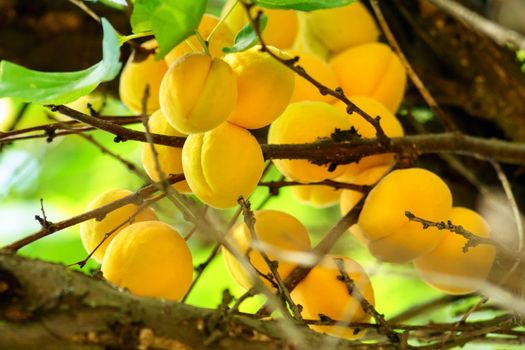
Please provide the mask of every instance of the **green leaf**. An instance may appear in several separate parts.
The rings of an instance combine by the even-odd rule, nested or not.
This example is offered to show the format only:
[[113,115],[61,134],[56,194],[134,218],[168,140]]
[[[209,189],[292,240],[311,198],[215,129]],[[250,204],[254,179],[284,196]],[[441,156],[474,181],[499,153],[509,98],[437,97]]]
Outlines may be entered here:
[[131,15],[130,21],[133,33],[140,33],[152,30],[152,22],[153,14],[158,7],[159,7],[162,0],[136,0],[134,4],[133,11]]
[[310,11],[344,6],[352,3],[356,0],[255,0],[255,2],[258,6],[266,8],[281,9],[291,9],[303,11]]
[[207,6],[207,0],[136,0],[131,18],[131,23],[134,34],[147,31],[153,31],[159,45],[159,51],[156,58],[162,58],[173,48],[186,39],[195,33]]
[[122,65],[119,61],[120,53],[118,35],[111,25],[106,19],[101,19],[104,33],[103,42],[103,60],[88,69],[74,72],[44,72],[32,70],[26,68],[5,60],[0,62],[0,97],[18,97],[25,101],[43,104],[63,104],[73,101],[95,89],[101,82],[113,80],[118,74]]
[[[228,53],[243,51],[253,46],[257,43],[258,39],[256,32],[251,24],[252,23],[248,23],[236,34],[233,47],[223,48],[223,52]],[[263,14],[260,19],[259,26],[259,31],[262,32],[265,28],[268,20],[267,16]]]

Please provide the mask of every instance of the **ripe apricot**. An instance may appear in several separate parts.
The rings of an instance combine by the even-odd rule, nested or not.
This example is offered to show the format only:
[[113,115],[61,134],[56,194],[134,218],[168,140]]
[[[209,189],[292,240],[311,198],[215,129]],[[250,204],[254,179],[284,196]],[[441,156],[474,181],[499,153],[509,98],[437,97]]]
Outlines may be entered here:
[[[106,234],[110,232],[127,220],[135,213],[138,208],[136,204],[127,204],[107,214],[102,220],[92,219],[81,223],[80,228],[80,236],[85,249],[90,254],[102,240]],[[133,193],[129,190],[117,189],[113,189],[102,193],[93,199],[87,206],[85,211],[90,211],[98,208],[120,199]],[[121,230],[130,224],[126,224],[111,234],[106,240],[95,252],[91,257],[100,264],[103,260],[107,249],[110,242],[119,234]],[[151,208],[146,208],[135,216],[134,222],[159,220]]]
[[[270,127],[268,135],[268,144],[286,144],[309,143],[315,141],[321,137],[329,137],[334,132],[336,128],[344,130],[349,129],[351,125],[350,118],[333,106],[326,103],[314,101],[304,101],[290,104],[283,113]],[[342,173],[343,169],[339,166],[333,171],[329,171],[327,166],[321,166],[313,164],[306,160],[298,160],[274,159],[273,161],[279,171],[286,176],[294,180],[306,183],[311,182],[316,182],[336,177]]]
[[[179,174],[183,173],[182,162],[182,148],[159,145],[154,145],[158,157],[158,161],[164,176],[171,174]],[[166,135],[171,136],[184,137],[185,135],[174,129],[168,122],[160,110],[156,110],[148,119],[148,126],[151,133]],[[154,181],[159,181],[160,179],[157,169],[154,156],[149,143],[142,143],[142,163],[145,170],[149,177]],[[176,190],[183,193],[192,193],[186,181],[182,181],[172,185]]]
[[339,200],[342,190],[337,190],[330,186],[318,185],[300,185],[292,187],[292,192],[295,198],[299,201],[310,206],[318,208],[324,208],[332,206],[336,204]]
[[101,268],[103,275],[107,280],[121,288],[127,288],[134,294],[142,296],[158,297],[173,300],[178,300],[186,293],[191,284],[193,276],[193,266],[191,253],[185,241],[175,229],[168,224],[158,221],[134,223],[125,229],[110,243]]
[[[330,65],[317,56],[311,53],[300,52],[293,50],[286,51],[292,56],[299,56],[300,58],[298,64],[303,68],[314,78],[327,87],[335,88],[337,85],[337,81]],[[290,102],[297,102],[305,100],[309,100],[327,102],[332,102],[335,98],[329,95],[322,95],[316,87],[304,78],[296,74],[294,91]]]
[[348,48],[367,43],[377,41],[380,33],[375,23],[373,18],[363,4],[357,1],[346,6],[329,9],[313,11],[306,14],[307,21],[306,23],[310,30],[317,40],[321,41],[334,55]]
[[[320,314],[326,315],[332,319],[344,322],[367,322],[370,317],[362,308],[361,301],[349,292],[345,283],[337,278],[342,274],[333,259],[341,259],[349,278],[353,280],[360,295],[374,306],[374,292],[370,281],[364,269],[355,261],[344,256],[338,256],[326,255],[295,288],[291,293],[292,299],[303,307],[302,316],[306,319],[319,319]],[[313,330],[348,339],[354,339],[363,336],[363,331],[355,334],[353,329],[343,326],[329,326],[309,325]]]
[[452,197],[449,189],[445,182],[438,176],[427,170],[419,168],[395,170],[384,177],[370,192],[367,197],[357,223],[365,238],[370,241],[368,247],[370,251],[376,258],[388,262],[406,262],[425,254],[434,248],[444,237],[445,233],[434,228],[423,229],[421,224],[409,220],[405,215],[405,211],[410,211],[415,215],[433,221],[440,221],[448,219],[452,208]]
[[314,55],[326,61],[329,57],[330,53],[327,47],[323,43],[322,41],[318,39],[312,34],[311,30],[307,24],[307,14],[302,12],[298,12],[298,32],[292,48],[294,50]]
[[[468,294],[477,290],[480,282],[485,280],[492,266],[496,252],[495,247],[487,244],[481,244],[474,247],[469,247],[467,253],[462,250],[467,242],[466,238],[458,234],[449,231],[445,231],[443,240],[432,250],[426,254],[414,260],[414,266],[425,281],[433,287],[449,294]],[[466,208],[454,207],[448,219],[455,225],[460,225],[468,231],[479,237],[490,238],[490,228],[486,221],[476,212]]]
[[[148,55],[144,60],[135,62],[133,58],[137,55],[134,53],[127,62],[120,76],[119,89],[120,98],[127,107],[134,112],[139,113],[142,111],[142,103],[146,87],[147,85],[149,89],[147,103],[147,113],[151,113],[159,108],[159,92],[161,81],[168,68],[166,64],[163,60],[157,61],[153,54]],[[157,45],[155,40],[150,40],[141,45],[146,49],[154,49]]]
[[[224,22],[219,24],[220,19],[218,17],[208,14],[204,14],[197,30],[205,41],[215,29],[216,26],[219,25],[208,43],[208,48],[209,52],[212,57],[220,57],[224,56],[222,49],[225,47],[231,47],[233,44],[234,36],[231,30]],[[193,35],[185,41],[181,43],[171,50],[164,58],[169,67],[179,58],[186,54],[202,51],[202,46],[198,39]]]
[[160,108],[170,124],[179,131],[187,134],[203,132],[213,129],[226,120],[234,108],[237,97],[237,90],[235,77],[231,68],[221,58],[213,58],[205,54],[189,54],[182,57],[173,64],[163,78],[160,90]]
[[[351,101],[373,118],[380,117],[380,125],[387,136],[392,137],[404,136],[404,132],[402,126],[395,115],[386,108],[385,106],[375,99],[363,96],[352,96]],[[343,174],[336,179],[340,182],[353,183],[358,176],[365,170],[380,166],[391,165],[394,163],[394,156],[391,154],[379,154],[362,158],[356,163],[352,163],[342,166],[344,170]],[[376,129],[356,112],[354,112],[349,117],[351,124],[363,138],[371,138],[376,137]],[[345,113],[346,105],[339,101],[334,105]],[[379,176],[376,181],[383,175],[377,174]]]
[[[237,102],[234,109],[229,117],[228,121],[244,128],[255,129],[263,127],[274,121],[284,110],[288,104],[292,95],[294,86],[294,75],[292,71],[265,52],[260,52],[260,46],[256,46],[248,50],[226,55],[224,59],[232,68],[237,79],[238,95]],[[283,57],[290,57],[272,46],[267,48],[273,52]]]
[[182,163],[186,180],[193,193],[202,201],[216,208],[229,208],[237,205],[238,196],[248,197],[256,187],[261,176],[264,166],[264,160],[261,148],[256,139],[246,130],[228,122],[225,122],[209,132],[190,135],[185,142],[182,153]]
[[[284,212],[273,210],[262,210],[254,212],[255,222],[254,226],[257,242],[254,242],[251,232],[244,222],[236,224],[226,238],[238,252],[244,255],[251,249],[248,255],[250,262],[256,269],[264,274],[272,273],[260,252],[264,251],[272,261],[278,261],[278,273],[283,280],[297,264],[293,258],[293,253],[309,251],[311,247],[307,230],[302,223],[292,216]],[[242,263],[237,260],[229,251],[224,248],[222,249],[225,265],[232,278],[243,288],[250,289],[254,284]],[[263,283],[270,284],[267,280],[263,279]]]
[[396,112],[399,107],[403,97],[406,84],[406,75],[405,70],[399,58],[387,45],[380,43],[369,43],[347,49],[331,59],[330,63],[333,70],[340,85],[343,89],[347,96],[357,95],[361,95],[374,98],[383,104],[392,112]]
[[[283,49],[290,48],[294,42],[298,29],[298,21],[296,12],[291,10],[265,9],[263,11],[268,18],[267,25],[263,32],[263,39],[267,45],[271,45]],[[240,3],[236,5],[237,0],[228,0],[223,7],[220,17],[224,17],[224,21],[231,29],[235,34],[245,25],[249,22],[244,6]],[[256,6],[252,6],[251,13],[255,16],[260,9]],[[231,11],[232,6],[236,6]]]

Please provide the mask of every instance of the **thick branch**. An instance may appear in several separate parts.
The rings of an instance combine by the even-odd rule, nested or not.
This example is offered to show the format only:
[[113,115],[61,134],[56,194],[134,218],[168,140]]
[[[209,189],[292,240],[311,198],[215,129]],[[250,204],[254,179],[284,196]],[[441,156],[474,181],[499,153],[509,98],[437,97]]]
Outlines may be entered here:
[[[326,337],[303,328],[298,329],[303,340],[291,339],[279,321],[266,321],[240,316],[231,317],[227,323],[216,322],[218,310],[203,309],[177,303],[151,298],[141,298],[117,290],[104,282],[67,269],[63,266],[40,261],[31,260],[10,254],[0,254],[0,315],[1,320],[6,321],[0,328],[0,348],[13,350],[78,349],[147,349],[247,349],[320,349]],[[394,349],[393,345],[385,344],[361,345],[341,340],[333,349]],[[211,344],[206,345],[209,336],[218,331],[223,335]]]

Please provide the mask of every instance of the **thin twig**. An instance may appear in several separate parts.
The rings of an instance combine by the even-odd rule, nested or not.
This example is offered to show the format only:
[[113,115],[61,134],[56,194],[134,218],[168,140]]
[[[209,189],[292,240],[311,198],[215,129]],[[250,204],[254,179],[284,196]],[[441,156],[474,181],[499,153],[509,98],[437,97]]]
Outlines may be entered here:
[[341,258],[334,258],[334,262],[335,262],[339,270],[341,279],[345,284],[347,288],[349,295],[353,296],[357,300],[358,300],[364,312],[373,317],[378,325],[378,329],[383,332],[391,342],[398,343],[400,342],[399,334],[396,333],[385,319],[383,315],[379,313],[371,303],[362,295],[361,291],[357,287],[355,283],[349,276],[347,272],[345,267],[344,262]]
[[88,15],[96,21],[100,23],[101,21],[100,17],[86,5],[83,1],[79,0],[67,0],[78,7]]
[[466,240],[465,244],[463,247],[463,252],[467,253],[469,249],[481,244],[485,244],[494,246],[498,247],[498,244],[489,238],[483,237],[478,236],[467,230],[463,226],[454,224],[449,220],[446,222],[442,221],[436,222],[428,220],[418,217],[410,211],[405,211],[405,216],[411,221],[420,223],[423,227],[424,230],[430,227],[434,227],[440,230],[446,230],[457,234],[463,236]]
[[444,126],[447,131],[457,131],[457,128],[453,120],[443,111],[430,93],[414,70],[404,54],[384,17],[379,4],[377,0],[370,0],[372,8],[377,18],[383,32],[387,40],[398,56],[406,71],[408,76],[427,104]]
[[[128,170],[132,172],[140,178],[147,183],[151,183],[150,179],[145,172],[144,172],[136,165],[132,162],[122,157],[97,141],[95,139],[92,135],[89,135],[81,133],[74,133],[75,134],[82,138],[96,147],[104,154],[106,154],[123,164]],[[62,126],[63,128],[71,131],[71,127],[67,124]],[[50,115],[49,118],[56,121],[56,118]]]
[[280,180],[282,181],[269,181],[261,182],[257,185],[268,187],[270,190],[270,192],[275,191],[282,187],[293,186],[306,186],[304,185],[313,186],[327,186],[331,187],[335,190],[343,189],[347,189],[359,192],[365,193],[371,190],[372,186],[366,185],[360,185],[329,180],[326,180],[318,182],[312,182],[307,184],[296,181],[292,181],[290,180],[286,181]]
[[[217,255],[222,245],[219,241],[214,246],[206,260],[195,268],[196,272],[196,275],[191,284],[188,290],[180,302],[185,302],[193,289],[202,276],[202,275],[205,270]],[[238,208],[230,220],[225,230],[224,229],[225,234],[229,232],[235,224],[241,213],[241,209]]]
[[[276,285],[278,288],[278,293],[281,297],[284,304],[287,304],[292,311],[294,319],[299,322],[302,322],[301,310],[292,299],[289,292],[280,275],[278,269],[278,261],[272,261],[266,253],[262,249],[257,251],[263,258],[269,269]],[[238,202],[243,212],[244,222],[250,233],[252,241],[256,242],[258,239],[255,229],[255,218],[253,212],[250,208],[250,203],[244,200],[241,195]]]
[[457,329],[460,325],[465,323],[470,315],[472,315],[475,311],[479,309],[480,306],[484,304],[488,301],[488,297],[481,297],[481,298],[478,303],[474,305],[465,313],[463,315],[454,325],[454,329],[450,331],[446,332],[441,341],[441,345],[443,346],[451,337],[456,331],[457,333]]
[[154,197],[146,200],[127,218],[108,232],[106,232],[102,238],[92,251],[83,259],[67,266],[70,267],[77,265],[81,268],[85,266],[88,261],[95,253],[114,233],[118,231],[125,226],[131,224],[135,221],[136,216],[155,202],[165,197],[163,194]]
[[[37,240],[77,224],[94,218],[101,219],[110,212],[128,204],[132,203],[139,205],[147,198],[157,191],[156,184],[151,184],[134,193],[96,209],[78,215],[65,220],[50,224],[48,227],[40,229],[40,230],[30,235],[5,246],[2,250],[15,252],[21,248]],[[168,183],[173,184],[184,180],[184,174],[177,174],[175,175],[170,175],[166,180]]]

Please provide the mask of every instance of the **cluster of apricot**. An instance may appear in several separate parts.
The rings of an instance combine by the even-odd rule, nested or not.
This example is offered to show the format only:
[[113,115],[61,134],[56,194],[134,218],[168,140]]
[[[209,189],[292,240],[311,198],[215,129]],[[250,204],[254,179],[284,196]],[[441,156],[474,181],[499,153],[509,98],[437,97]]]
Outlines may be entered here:
[[[490,228],[484,219],[474,211],[466,208],[452,206],[452,196],[448,187],[440,177],[427,170],[419,168],[413,168],[393,171],[384,177],[368,194],[356,225],[351,227],[351,231],[369,250],[379,260],[398,263],[413,261],[415,268],[428,284],[449,294],[467,294],[477,290],[488,274],[495,257],[495,246],[484,244],[469,247],[467,238],[456,233],[440,229],[436,226],[425,226],[408,218],[413,216],[435,223],[448,222],[461,227],[478,237],[490,238]],[[349,211],[351,203],[343,203],[342,212]]]
[[[186,293],[190,286],[193,278],[193,266],[191,253],[185,241],[175,229],[169,225],[160,221],[152,209],[139,207],[135,204],[131,203],[112,211],[104,217],[86,221],[81,224],[81,239],[86,250],[94,260],[101,264],[101,269],[105,278],[120,287],[127,288],[133,293],[142,296],[152,296],[175,300],[179,299]],[[102,207],[132,194],[129,190],[114,189],[104,192],[92,200],[87,207],[88,211]]]
[[[155,146],[156,156],[148,144],[143,145],[142,160],[146,172],[155,182],[160,179],[156,159],[163,174],[184,173],[185,181],[173,185],[178,192],[192,193],[203,202],[215,208],[236,207],[239,196],[248,197],[256,187],[264,169],[264,158],[259,144],[249,130],[269,126],[268,142],[272,144],[309,143],[331,135],[336,129],[355,130],[363,138],[375,137],[377,129],[358,114],[380,117],[380,126],[388,137],[403,136],[403,128],[395,116],[404,95],[406,75],[400,60],[388,46],[378,42],[379,32],[366,7],[359,2],[343,7],[306,13],[281,10],[264,10],[269,20],[262,37],[269,51],[283,59],[299,56],[299,64],[318,81],[330,88],[340,86],[357,108],[343,104],[330,95],[323,95],[311,84],[257,46],[244,51],[224,54],[223,48],[233,46],[234,34],[250,21],[243,6],[234,0],[226,2],[221,19],[204,14],[197,34],[176,47],[161,61],[150,55],[141,61],[131,58],[121,74],[120,93],[122,101],[133,111],[151,114],[148,122],[149,132],[186,138],[183,148]],[[377,184],[367,197],[358,222],[351,229],[376,257],[384,261],[399,262],[413,260],[426,281],[448,292],[463,293],[472,290],[446,277],[484,278],[493,260],[494,250],[485,246],[473,247],[464,255],[462,237],[433,229],[424,230],[420,224],[407,220],[405,210],[429,220],[450,220],[481,236],[488,236],[488,228],[480,216],[464,208],[452,208],[451,192],[439,177],[423,169],[396,170],[387,175],[394,163],[394,155],[382,154],[363,158],[359,162],[330,168],[301,160],[277,159],[272,162],[284,176],[305,185],[294,187],[294,194],[303,201],[321,207],[341,202],[343,215],[363,197],[362,193],[348,190],[336,191],[329,187],[310,184],[329,179],[363,185]],[[133,215],[139,208],[131,203],[99,220],[91,220],[82,225],[82,238],[87,251],[92,252],[111,230],[115,230],[97,249],[93,257],[102,264],[102,272],[108,280],[137,294],[178,299],[189,289],[192,276],[192,258],[186,243],[172,227],[158,221],[150,208]],[[224,261],[234,280],[245,289],[253,288],[256,279],[237,257],[242,256],[263,276],[271,273],[266,258],[276,262],[279,278],[285,279],[294,267],[305,262],[297,257],[313,256],[307,230],[297,219],[283,212],[263,210],[254,212],[255,224],[253,231],[243,223],[237,224],[227,236],[228,243],[239,255],[223,249]],[[319,313],[344,322],[363,322],[369,319],[358,298],[374,303],[374,294],[369,278],[361,266],[347,257],[326,255],[292,291],[292,300],[302,306],[303,317],[317,320]],[[346,327],[311,326],[315,330],[355,339],[360,333]],[[110,191],[96,198],[87,209],[94,209],[126,195],[126,191]],[[346,271],[357,287],[359,297],[350,295],[334,259],[341,259]],[[157,42],[152,40],[143,44],[143,49],[154,51]],[[133,216],[135,223],[114,229]],[[270,288],[274,284],[262,279]]]
[[[189,135],[182,150],[158,145],[157,151],[162,171],[167,174],[184,172],[187,181],[174,186],[178,191],[193,194],[208,205],[218,208],[234,207],[240,195],[247,197],[256,187],[263,171],[263,157],[259,145],[248,130],[261,128],[271,124],[268,143],[304,143],[328,136],[337,128],[346,130],[354,126],[363,137],[374,137],[374,129],[357,115],[348,117],[345,105],[331,96],[324,96],[312,85],[256,46],[246,51],[224,54],[223,49],[233,45],[234,34],[250,21],[244,8],[237,0],[225,3],[222,19],[206,14],[198,27],[199,36],[207,42],[206,52],[202,52],[200,39],[193,36],[175,48],[162,60],[158,61],[151,55],[139,62],[130,59],[121,76],[120,91],[122,101],[132,110],[141,112],[145,87],[150,86],[145,108],[152,114],[149,128],[151,132],[175,136]],[[388,136],[400,136],[404,133],[394,114],[402,101],[406,80],[405,72],[398,58],[387,45],[376,42],[379,34],[373,19],[361,3],[357,2],[341,8],[304,13],[288,10],[264,10],[269,20],[262,36],[269,50],[283,58],[300,57],[299,64],[316,79],[328,87],[340,86],[360,109],[371,115],[381,115],[382,126]],[[353,181],[358,172],[390,162],[393,156],[376,156],[362,160],[359,165],[339,167],[334,171],[302,161],[274,161],[277,168],[287,177],[306,184],[340,176],[347,181]],[[323,186],[298,186],[294,191],[298,197],[323,205],[332,204],[338,200],[339,192]],[[142,157],[145,169],[153,180],[159,180],[151,148],[145,144]],[[143,44],[144,49],[154,49],[155,43],[154,39]],[[259,8],[253,7],[254,14]]]

